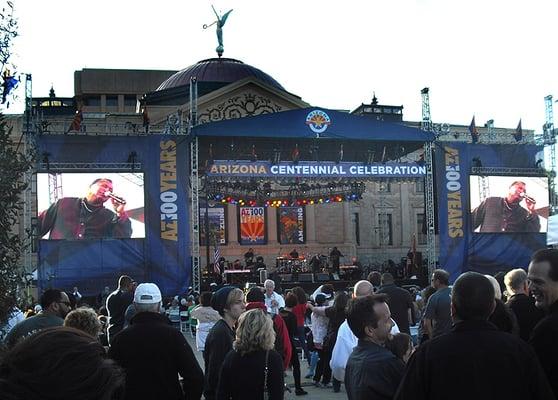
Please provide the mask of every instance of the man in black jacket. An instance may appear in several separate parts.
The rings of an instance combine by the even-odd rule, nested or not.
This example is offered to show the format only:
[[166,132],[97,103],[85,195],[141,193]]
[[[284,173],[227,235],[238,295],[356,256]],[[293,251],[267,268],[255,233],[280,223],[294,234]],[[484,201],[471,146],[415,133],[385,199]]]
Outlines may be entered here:
[[[137,287],[134,297],[134,304],[137,312],[131,321],[131,325],[115,336],[112,342],[109,352],[109,357],[115,360],[124,368],[126,373],[125,400],[152,399],[181,400],[186,399],[200,399],[203,388],[203,373],[195,357],[191,348],[180,331],[172,327],[168,319],[160,313],[161,295],[159,288],[154,283],[143,283]],[[181,388],[179,380],[179,374],[183,380]]]
[[552,390],[537,358],[531,347],[519,338],[497,330],[488,320],[495,307],[494,287],[486,277],[474,272],[468,272],[461,275],[455,282],[452,293],[451,309],[454,326],[450,332],[432,339],[422,344],[409,361],[405,375],[396,395],[395,400],[411,400],[415,399],[434,400],[450,399],[454,400],[487,399],[555,399]]
[[509,271],[504,278],[508,300],[506,304],[513,312],[516,316],[519,327],[519,332],[520,336],[524,341],[528,341],[532,331],[535,326],[544,316],[544,312],[535,306],[535,300],[529,296],[529,292],[527,278],[527,274],[524,269],[519,268]]
[[387,303],[392,314],[392,317],[398,325],[400,332],[410,334],[410,323],[412,322],[413,302],[411,295],[408,291],[397,286],[394,281],[393,275],[389,273],[384,273],[381,278],[382,284],[377,293],[383,293],[388,296]]
[[134,296],[135,283],[132,278],[126,275],[121,275],[118,281],[118,289],[113,292],[107,297],[106,304],[109,319],[108,334],[109,345],[111,342],[113,337],[124,328],[125,322],[125,313],[129,305],[132,304]]
[[558,250],[554,249],[544,249],[536,252],[532,257],[528,272],[529,288],[535,298],[535,305],[547,313],[546,317],[541,320],[535,327],[532,332],[529,342],[533,347],[552,386],[555,395],[558,399]]
[[234,332],[233,330],[237,320],[245,310],[244,293],[238,288],[231,286],[225,286],[214,293],[211,300],[211,307],[221,314],[222,319],[216,322],[208,334],[205,344],[204,357],[205,369],[204,396],[206,400],[211,400],[215,399],[218,383],[220,370],[223,364],[225,357],[233,348]]
[[386,303],[387,297],[384,293],[377,295],[370,295],[353,299],[349,304],[347,310],[347,322],[351,330],[358,339],[358,344],[353,350],[348,360],[345,372],[345,383],[347,394],[349,400],[383,400],[392,399],[402,378],[405,368],[403,362],[383,346],[390,336],[390,331],[393,325],[390,315],[390,310]]

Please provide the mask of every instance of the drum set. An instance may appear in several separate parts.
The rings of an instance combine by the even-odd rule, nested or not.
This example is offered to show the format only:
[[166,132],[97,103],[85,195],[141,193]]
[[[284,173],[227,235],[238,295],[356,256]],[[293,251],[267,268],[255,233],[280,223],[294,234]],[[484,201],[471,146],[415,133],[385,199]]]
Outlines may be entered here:
[[289,257],[276,257],[276,271],[279,273],[286,274],[301,273],[305,273],[309,272],[308,264],[307,259],[302,257],[294,259]]
[[309,259],[305,257],[294,258],[285,256],[276,257],[276,271],[279,273],[289,274],[304,273],[312,273],[329,272],[329,257],[321,254],[315,254]]

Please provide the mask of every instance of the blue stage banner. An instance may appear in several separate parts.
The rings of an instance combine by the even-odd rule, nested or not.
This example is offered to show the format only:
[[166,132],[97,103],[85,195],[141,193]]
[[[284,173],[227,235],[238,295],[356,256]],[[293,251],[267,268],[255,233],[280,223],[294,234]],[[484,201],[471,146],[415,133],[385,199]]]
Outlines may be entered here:
[[184,293],[190,284],[191,274],[191,260],[189,255],[190,243],[189,239],[188,184],[189,178],[187,168],[189,164],[188,153],[188,143],[186,138],[178,136],[156,135],[148,137],[146,157],[146,177],[149,177],[146,187],[147,204],[151,206],[147,211],[148,228],[147,232],[148,256],[152,273],[153,281],[164,288],[167,294],[175,294]]
[[269,177],[280,178],[284,177],[315,178],[411,178],[422,178],[426,173],[426,168],[423,164],[415,163],[379,163],[365,164],[354,162],[315,162],[301,161],[297,163],[283,162],[276,164],[266,161],[247,161],[217,160],[206,168],[206,176],[225,177]]
[[468,166],[462,145],[452,143],[436,148],[435,160],[438,194],[438,221],[440,241],[440,248],[439,259],[441,267],[450,273],[451,281],[455,280],[467,265],[468,214]]
[[[139,214],[145,219],[145,239],[123,239],[115,238],[87,239],[43,240],[39,241],[38,260],[39,287],[43,288],[50,287],[59,287],[64,290],[69,290],[78,285],[84,295],[95,295],[106,285],[114,290],[119,275],[126,273],[139,282],[151,281],[157,284],[165,295],[174,295],[186,292],[191,280],[191,262],[189,251],[188,170],[188,144],[184,137],[165,135],[154,135],[139,137],[105,136],[45,136],[37,137],[39,154],[49,153],[50,173],[62,172],[61,168],[65,164],[75,163],[74,167],[63,171],[77,174],[84,172],[97,174],[102,179],[108,171],[114,174],[131,172],[118,170],[118,164],[129,162],[132,153],[136,163],[140,163],[144,182],[145,211]],[[119,192],[115,184],[115,192],[125,198],[131,194]],[[108,164],[116,166],[110,170],[106,169]],[[79,165],[88,165],[87,168],[80,169]],[[90,184],[86,181],[85,190]]]
[[518,267],[527,268],[532,252],[545,247],[546,233],[516,232],[494,233],[474,233],[471,228],[469,178],[473,159],[481,163],[482,167],[495,168],[514,168],[516,176],[521,176],[521,168],[532,169],[537,157],[542,148],[538,146],[521,144],[501,145],[485,145],[461,143],[446,143],[436,146],[435,165],[438,194],[438,215],[440,242],[439,262],[441,267],[450,273],[452,283],[463,272],[470,270],[492,275]]

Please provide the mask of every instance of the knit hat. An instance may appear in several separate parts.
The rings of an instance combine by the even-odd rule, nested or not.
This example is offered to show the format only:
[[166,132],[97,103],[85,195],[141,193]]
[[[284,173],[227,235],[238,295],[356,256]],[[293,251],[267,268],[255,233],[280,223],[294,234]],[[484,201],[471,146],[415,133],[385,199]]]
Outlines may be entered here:
[[216,291],[213,295],[211,301],[211,307],[217,311],[220,315],[224,315],[224,311],[227,301],[227,299],[231,291],[237,288],[233,286],[225,286]]
[[246,301],[247,303],[254,302],[259,302],[264,303],[265,301],[265,297],[263,292],[261,288],[256,286],[251,288],[250,289],[246,295]]

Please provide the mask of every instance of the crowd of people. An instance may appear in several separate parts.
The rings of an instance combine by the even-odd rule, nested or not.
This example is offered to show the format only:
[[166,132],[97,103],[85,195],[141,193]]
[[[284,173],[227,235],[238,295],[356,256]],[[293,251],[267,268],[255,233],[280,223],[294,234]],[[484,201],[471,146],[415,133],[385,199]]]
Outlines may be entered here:
[[[3,348],[0,354],[0,398],[5,399],[201,399],[282,399],[290,387],[284,383],[288,373],[293,375],[295,396],[304,396],[308,385],[339,393],[344,385],[348,400],[381,399],[553,399],[558,397],[558,250],[544,249],[533,254],[528,270],[514,269],[494,277],[472,272],[463,273],[450,286],[450,275],[441,268],[432,272],[430,286],[415,294],[396,285],[393,274],[374,272],[348,290],[335,291],[332,285],[324,284],[308,295],[300,286],[279,294],[272,280],[244,291],[231,285],[198,295],[191,293],[165,300],[155,283],[135,283],[128,275],[120,277],[116,291],[105,290],[100,295],[101,307],[95,309],[84,304],[79,290],[65,291],[50,289],[42,293],[39,305],[26,316],[14,306],[0,329]],[[190,330],[195,323],[195,347],[202,355],[203,369],[187,339],[180,322],[185,312]],[[302,376],[302,363],[308,363],[308,374]]]

